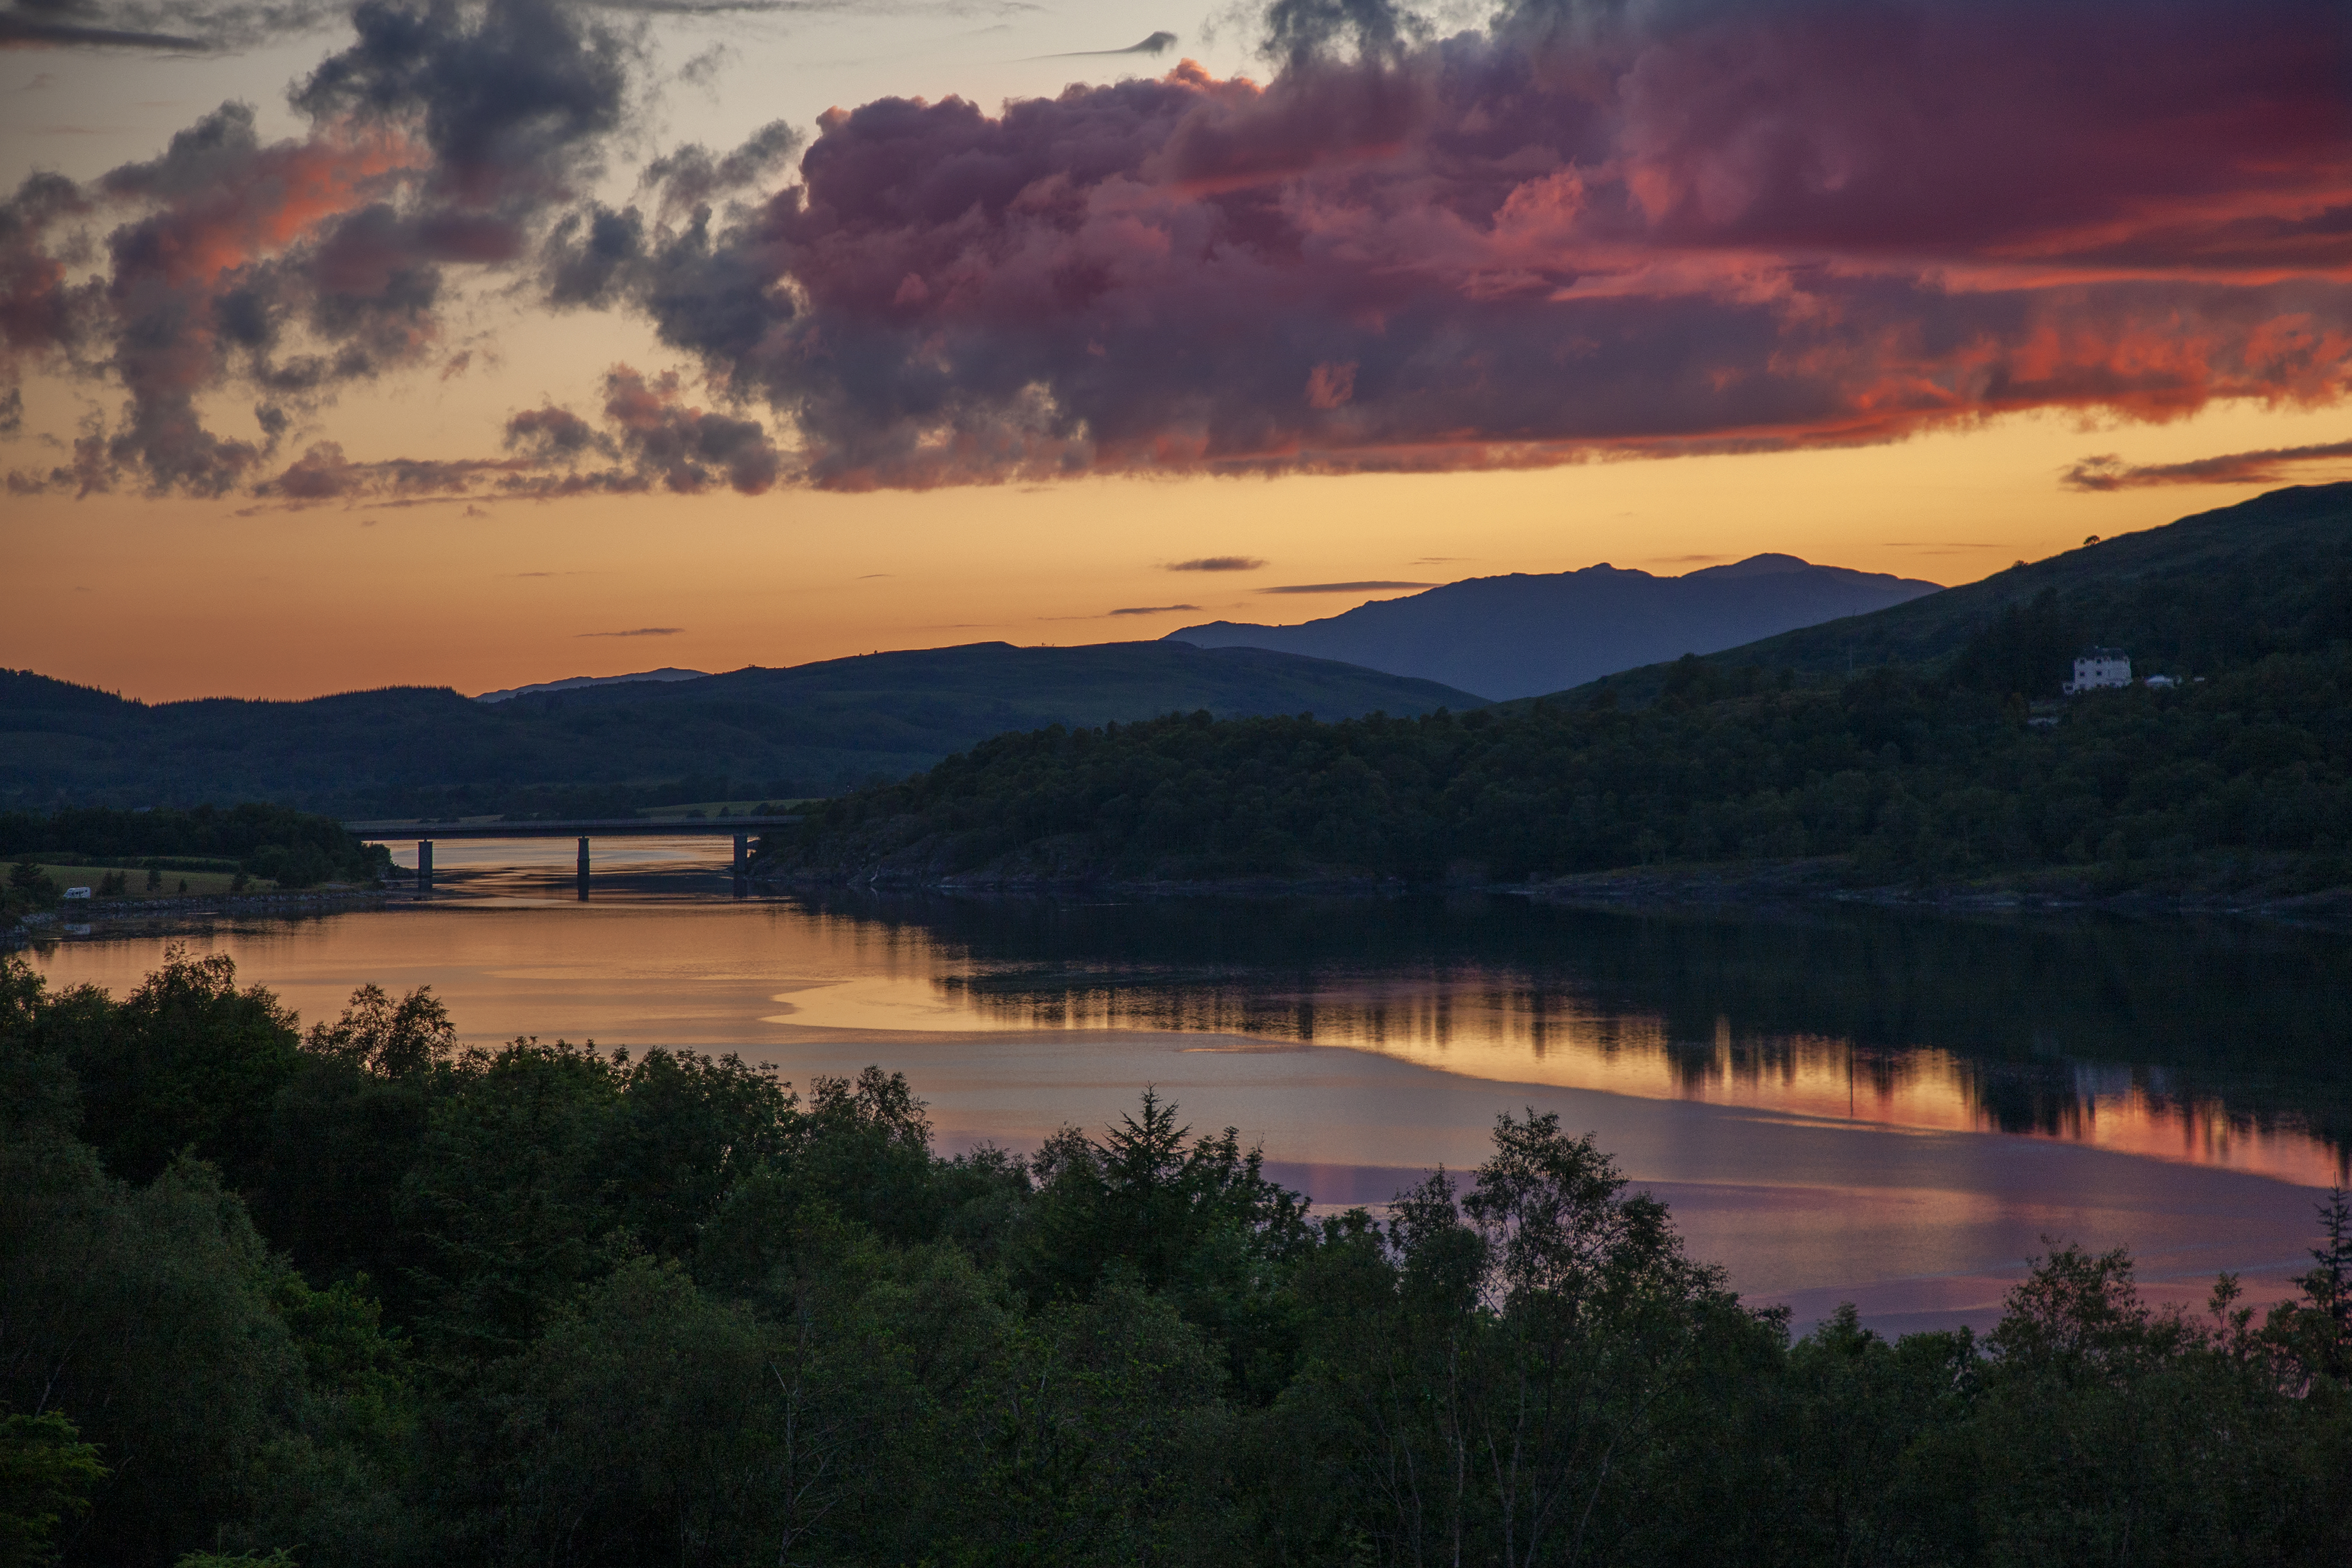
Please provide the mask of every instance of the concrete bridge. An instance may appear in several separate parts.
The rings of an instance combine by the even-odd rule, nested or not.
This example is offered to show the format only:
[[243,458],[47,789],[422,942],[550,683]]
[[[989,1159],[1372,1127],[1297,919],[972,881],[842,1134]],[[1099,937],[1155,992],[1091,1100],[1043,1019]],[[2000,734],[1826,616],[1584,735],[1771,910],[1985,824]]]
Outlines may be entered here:
[[712,817],[585,819],[526,821],[354,822],[343,825],[365,842],[386,843],[416,836],[417,856],[416,887],[428,891],[433,884],[432,849],[437,839],[576,837],[578,846],[577,874],[580,896],[586,898],[591,867],[591,840],[595,837],[734,836],[733,875],[740,879],[748,874],[749,845],[751,836],[769,827],[797,824],[803,818],[795,814]]

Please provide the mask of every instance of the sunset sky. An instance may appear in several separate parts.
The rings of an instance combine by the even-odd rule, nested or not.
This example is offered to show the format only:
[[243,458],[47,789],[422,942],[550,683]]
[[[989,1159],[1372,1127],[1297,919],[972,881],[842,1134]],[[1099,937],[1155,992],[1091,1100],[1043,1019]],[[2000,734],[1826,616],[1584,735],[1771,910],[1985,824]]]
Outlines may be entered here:
[[711,670],[984,639],[1063,644],[1146,637],[1210,618],[1297,622],[1421,583],[1610,563],[1668,574],[1765,551],[1948,583],[2288,484],[2352,477],[2352,21],[2311,0],[1559,4],[1408,13],[1330,0],[1234,6],[748,0],[314,5],[308,0],[55,0],[0,11],[0,146],[15,196],[0,207],[1,498],[0,662],[154,700],[446,683],[465,691],[675,664]]

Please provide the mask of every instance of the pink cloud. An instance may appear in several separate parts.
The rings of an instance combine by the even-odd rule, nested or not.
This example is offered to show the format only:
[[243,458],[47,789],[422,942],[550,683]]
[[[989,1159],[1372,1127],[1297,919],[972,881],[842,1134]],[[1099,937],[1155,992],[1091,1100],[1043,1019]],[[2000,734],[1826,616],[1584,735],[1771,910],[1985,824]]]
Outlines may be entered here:
[[1159,80],[1076,88],[987,116],[968,102],[887,100],[824,116],[793,187],[735,228],[648,247],[645,300],[669,342],[800,422],[810,478],[839,489],[1034,479],[1076,472],[1406,469],[1561,462],[1592,452],[1675,453],[1877,441],[2013,409],[2095,406],[2164,420],[2228,395],[2322,402],[2342,395],[2352,349],[2352,122],[2344,30],[2311,0],[2172,5],[1853,2],[1681,8],[1673,21],[1612,20],[1554,32],[1530,4],[1482,32],[1350,53],[1300,47],[1266,86],[1213,79],[1189,61]]

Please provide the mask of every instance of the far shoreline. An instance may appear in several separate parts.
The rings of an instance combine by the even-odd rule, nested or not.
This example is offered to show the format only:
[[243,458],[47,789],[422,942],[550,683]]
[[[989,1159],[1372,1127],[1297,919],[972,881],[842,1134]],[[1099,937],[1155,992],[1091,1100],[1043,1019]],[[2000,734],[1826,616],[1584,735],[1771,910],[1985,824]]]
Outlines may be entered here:
[[1965,915],[2105,913],[2148,918],[2229,918],[2309,929],[2352,932],[2352,884],[2287,892],[2291,864],[2231,867],[2261,873],[2234,886],[2216,885],[2223,868],[2192,867],[2166,885],[2154,880],[2102,889],[2095,868],[1969,880],[1874,883],[1858,878],[1847,857],[1631,867],[1518,882],[1498,882],[1474,877],[1432,882],[1373,876],[1259,876],[1187,879],[977,873],[941,877],[876,868],[850,873],[753,872],[753,886],[779,891],[835,889],[950,896],[1053,896],[1105,892],[1131,898],[1373,899],[1479,894],[1595,910],[1737,912],[1768,918],[1859,906]]
[[[1967,917],[2106,915],[2155,920],[2222,919],[2340,934],[2352,933],[2352,885],[2304,892],[2282,891],[2275,875],[2243,886],[2098,888],[2094,870],[1921,883],[1861,881],[1843,857],[1808,859],[1633,867],[1507,884],[1472,877],[1436,882],[1368,876],[1259,876],[1196,879],[982,874],[940,877],[877,869],[863,874],[754,873],[747,884],[760,897],[836,891],[948,898],[1052,899],[1106,894],[1126,899],[1181,900],[1204,899],[1373,900],[1475,895],[1608,912],[1711,914],[1763,920],[1791,919],[1860,908]],[[21,947],[69,936],[174,934],[220,920],[291,918],[360,911],[462,907],[471,900],[460,886],[421,890],[397,880],[371,887],[334,886],[299,890],[106,900],[32,914],[0,931],[0,948]],[[730,901],[714,890],[709,902]]]

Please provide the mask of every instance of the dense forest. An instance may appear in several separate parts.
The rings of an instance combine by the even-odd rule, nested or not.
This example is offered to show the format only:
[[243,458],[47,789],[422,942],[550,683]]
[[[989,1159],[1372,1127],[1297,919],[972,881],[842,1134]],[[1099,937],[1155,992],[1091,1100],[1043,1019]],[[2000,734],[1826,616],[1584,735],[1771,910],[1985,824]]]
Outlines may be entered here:
[[832,879],[1192,880],[1257,876],[1498,883],[1644,864],[1846,856],[1853,878],[1885,882],[2066,870],[2104,888],[2254,884],[2295,892],[2352,880],[2352,646],[2337,637],[2308,651],[2278,652],[2183,687],[2095,692],[2042,717],[2000,681],[1970,679],[1978,661],[1992,668],[2016,626],[2005,617],[1971,644],[1953,674],[1882,667],[1825,689],[1748,666],[1682,660],[1648,708],[1620,708],[1609,693],[1504,710],[1320,723],[1307,717],[1218,721],[1202,714],[1089,730],[1054,729],[993,739],[910,780],[836,798],[766,843],[761,863],[773,873]]
[[0,898],[0,915],[54,903],[58,889],[37,871],[37,861],[146,871],[227,870],[268,880],[279,888],[300,889],[328,881],[371,882],[389,870],[389,852],[382,846],[363,843],[335,819],[265,804],[249,803],[228,808],[131,810],[78,806],[47,813],[0,812],[0,860],[16,864]]
[[551,803],[617,798],[646,804],[728,797],[704,782],[726,774],[742,795],[788,799],[900,776],[994,733],[1061,722],[1087,725],[1200,707],[1227,716],[1312,710],[1330,716],[1477,705],[1481,699],[1441,685],[1283,653],[1150,643],[1023,648],[998,643],[885,653],[782,668],[751,668],[700,679],[540,692],[484,704],[446,689],[394,688],[294,701],[202,700],[149,704],[24,671],[0,670],[0,807],[35,809],[72,803],[139,807],[259,799],[361,818],[548,812]]
[[2339,1563],[2352,1549],[2352,1214],[2320,1215],[2302,1297],[2258,1314],[2224,1278],[2208,1315],[2149,1311],[2124,1258],[2052,1243],[1991,1330],[1878,1338],[1843,1311],[1792,1342],[1781,1315],[1746,1308],[1597,1147],[1544,1116],[1502,1117],[1475,1172],[1434,1172],[1381,1213],[1312,1214],[1228,1133],[1199,1135],[1152,1095],[1098,1134],[1066,1129],[1028,1158],[992,1149],[941,1159],[909,1085],[878,1069],[793,1089],[734,1058],[536,1042],[462,1050],[435,999],[362,989],[341,1019],[309,1029],[218,958],[174,956],[130,997],[48,990],[21,959],[0,960],[0,1532],[10,1561],[119,1564],[686,1563]]
[[[1544,699],[1411,717],[1213,719],[1209,714],[997,737],[910,779],[840,797],[762,848],[766,872],[818,880],[1195,881],[1239,878],[1496,884],[1653,864],[1841,858],[1835,876],[1871,883],[2056,876],[2099,889],[2307,891],[2352,882],[2352,484],[2284,490],[1904,604],[1727,651],[1630,672]],[[2140,670],[2178,680],[2053,700],[2076,651],[2090,641],[2125,644]]]

